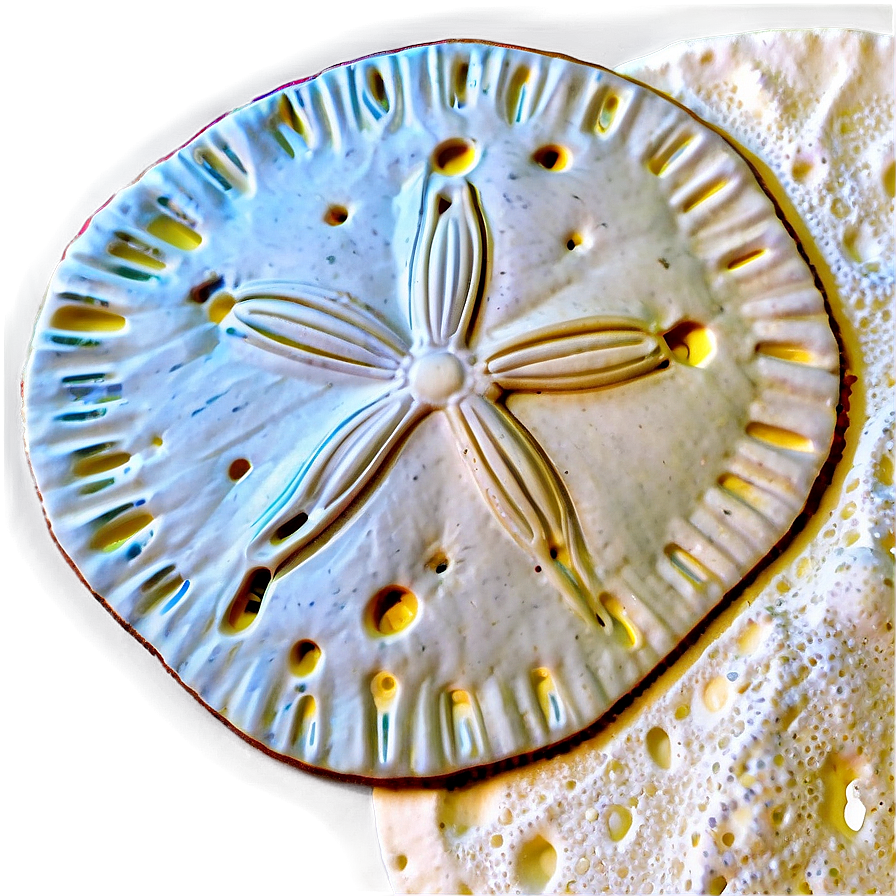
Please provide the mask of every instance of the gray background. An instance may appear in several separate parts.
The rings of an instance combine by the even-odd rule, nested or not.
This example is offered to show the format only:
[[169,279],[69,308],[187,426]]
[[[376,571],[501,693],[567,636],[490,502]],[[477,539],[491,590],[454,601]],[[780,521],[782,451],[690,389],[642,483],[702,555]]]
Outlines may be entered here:
[[316,3],[308,13],[299,4],[259,0],[232,6],[171,0],[140,4],[83,0],[77,4],[18,6],[5,14],[7,49],[0,61],[5,89],[2,153],[4,203],[0,221],[4,282],[4,509],[6,577],[0,640],[3,722],[4,878],[13,893],[52,893],[90,888],[91,893],[186,893],[389,892],[377,845],[370,791],[309,776],[266,757],[237,738],[187,695],[136,641],[119,629],[77,580],[49,538],[23,455],[18,384],[34,317],[56,261],[86,218],[113,193],[222,113],[286,82],[368,53],[448,37],[480,38],[567,54],[611,67],[681,39],[762,28],[834,26],[892,31],[892,7],[854,4],[757,7],[717,0],[709,7],[630,1],[616,4],[624,14],[609,15],[536,0],[479,3],[455,0],[441,12],[421,16],[419,0],[390,0],[360,5]]

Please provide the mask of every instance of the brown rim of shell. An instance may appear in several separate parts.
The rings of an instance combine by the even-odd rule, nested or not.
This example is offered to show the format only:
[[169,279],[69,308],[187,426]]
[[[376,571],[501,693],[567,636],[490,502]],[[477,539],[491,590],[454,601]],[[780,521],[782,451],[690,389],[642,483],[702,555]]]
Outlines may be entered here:
[[[811,243],[785,215],[785,205],[796,222],[800,220],[787,195],[767,166],[723,131],[699,117],[679,101],[636,79],[573,56],[493,41],[460,38],[420,43],[379,51],[328,66],[316,73],[284,83],[215,118],[182,143],[150,165],[129,183],[137,182],[146,172],[173,156],[236,109],[318,77],[327,72],[374,58],[419,48],[458,44],[474,44],[501,48],[555,58],[613,75],[669,102],[721,138],[740,159],[744,161],[812,273],[838,347],[840,365],[837,415],[830,450],[812,485],[805,504],[791,526],[772,548],[650,671],[610,705],[596,720],[568,737],[532,751],[440,775],[393,777],[385,778],[336,772],[325,767],[312,765],[277,752],[245,733],[202,699],[164,660],[158,650],[129,624],[87,582],[79,568],[58,541],[37,482],[23,426],[25,454],[47,527],[58,550],[83,584],[119,625],[159,660],[162,666],[200,705],[248,744],[283,763],[328,779],[391,789],[454,789],[533,762],[562,755],[609,728],[629,708],[665,675],[707,632],[712,623],[730,611],[747,588],[806,530],[833,478],[834,471],[851,448],[846,438],[854,383],[838,319],[833,314],[825,281],[834,284],[827,265],[817,252],[806,250]],[[119,190],[87,217],[62,254],[63,259],[72,243],[86,230],[95,216],[113,201]],[[33,351],[32,343],[20,379],[20,399],[23,424],[27,416],[24,401],[24,370]],[[780,195],[768,185],[774,183]]]

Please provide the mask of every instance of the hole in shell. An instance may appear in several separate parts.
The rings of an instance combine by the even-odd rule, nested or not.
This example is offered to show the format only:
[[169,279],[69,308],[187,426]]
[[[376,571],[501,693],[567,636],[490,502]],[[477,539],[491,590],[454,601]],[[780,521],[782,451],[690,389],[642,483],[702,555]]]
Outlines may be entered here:
[[389,585],[377,592],[368,604],[367,615],[368,621],[371,627],[377,634],[386,636],[396,634],[408,628],[417,616],[418,608],[418,602],[416,596],[406,588],[396,585]]
[[565,245],[568,251],[573,251],[583,244],[583,236],[578,232],[572,232],[567,238]]
[[550,171],[561,171],[567,168],[571,161],[571,155],[567,149],[557,144],[549,144],[539,148],[533,153],[532,158],[534,162],[544,169]]
[[425,563],[426,568],[438,574],[441,574],[447,571],[449,564],[449,557],[443,552],[439,551],[431,556]]
[[473,167],[476,161],[476,151],[474,145],[468,140],[461,138],[451,138],[439,144],[434,151],[432,157],[433,166],[436,172],[449,176],[455,176],[466,173]]
[[289,663],[292,674],[298,677],[307,677],[317,668],[322,656],[322,652],[319,646],[312,640],[304,639],[295,643],[290,652]]
[[338,226],[345,223],[348,219],[349,214],[347,208],[342,205],[335,204],[328,207],[324,217],[324,222],[330,226]]
[[256,620],[272,578],[270,570],[263,568],[258,568],[250,572],[246,577],[240,589],[231,604],[226,617],[227,626],[231,632],[238,632],[246,629]]
[[663,337],[673,357],[681,363],[696,367],[704,367],[712,360],[716,351],[716,341],[714,333],[709,329],[698,323],[690,321],[682,321],[666,332]]
[[220,289],[223,284],[223,277],[214,274],[190,289],[189,294],[190,300],[199,304],[204,304],[210,297],[212,293]]
[[372,97],[376,103],[382,110],[387,112],[390,108],[390,104],[383,77],[377,69],[371,68],[368,72],[367,78],[368,88]]
[[308,517],[306,512],[301,512],[285,522],[278,527],[272,540],[275,543],[286,539],[297,532],[307,523]]
[[228,475],[231,480],[237,481],[243,478],[251,469],[251,464],[246,458],[236,458],[230,465],[228,471]]

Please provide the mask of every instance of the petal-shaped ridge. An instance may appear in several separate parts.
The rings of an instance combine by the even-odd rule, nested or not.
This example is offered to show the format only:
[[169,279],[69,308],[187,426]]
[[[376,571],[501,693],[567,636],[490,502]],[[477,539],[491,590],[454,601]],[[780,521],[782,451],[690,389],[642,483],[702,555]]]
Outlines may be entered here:
[[438,189],[428,188],[425,198],[411,262],[410,317],[415,339],[430,345],[466,344],[486,279],[487,251],[487,231],[478,193],[469,183],[459,185],[445,184]]
[[406,350],[400,338],[371,312],[343,295],[327,292],[310,285],[271,281],[248,284],[235,293],[236,303],[224,322],[224,326],[258,347],[281,355],[300,363],[372,378],[392,378]]
[[392,452],[403,440],[412,424],[424,413],[406,392],[396,392],[382,397],[352,414],[336,426],[319,445],[279,497],[259,521],[260,529],[249,548],[249,554],[255,564],[281,571],[295,566],[307,557],[310,543],[326,533],[331,526],[348,522],[350,505],[360,497],[364,489]]
[[667,365],[668,357],[661,341],[636,320],[620,318],[587,317],[532,331],[513,343],[495,351],[486,362],[486,368],[498,384],[507,390],[528,391],[558,391],[590,389],[631,381]]
[[450,419],[463,456],[488,504],[505,529],[553,581],[571,607],[589,623],[596,621],[609,629],[612,623],[598,597],[600,589],[573,503],[556,469],[532,436],[507,409],[480,396],[472,396],[449,410]]

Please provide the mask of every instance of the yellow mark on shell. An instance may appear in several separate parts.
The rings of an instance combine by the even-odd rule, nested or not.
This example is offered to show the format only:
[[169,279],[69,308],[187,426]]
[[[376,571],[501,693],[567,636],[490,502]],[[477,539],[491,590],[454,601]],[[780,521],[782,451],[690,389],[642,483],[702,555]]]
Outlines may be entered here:
[[765,255],[767,249],[761,248],[746,251],[730,259],[725,265],[729,271],[736,271]]
[[399,687],[398,680],[392,673],[385,671],[380,671],[371,679],[370,689],[377,711],[386,712],[393,703],[398,695]]
[[669,168],[682,154],[686,148],[690,145],[694,138],[693,134],[682,134],[665,146],[648,160],[647,165],[649,171],[656,176],[663,176]]
[[120,330],[125,326],[126,320],[123,316],[102,308],[77,305],[65,305],[55,311],[50,322],[50,327],[73,332],[112,332]]
[[795,343],[775,342],[768,341],[759,343],[756,347],[756,353],[790,362],[811,366],[820,366],[821,360],[818,355],[805,347]]
[[215,296],[209,304],[207,312],[210,320],[214,323],[220,323],[227,315],[236,303],[236,299],[228,293],[222,292]]
[[564,708],[551,673],[546,667],[540,667],[532,670],[532,680],[541,711],[549,727],[553,729],[563,724],[565,717]]
[[184,223],[166,215],[159,215],[152,220],[146,229],[149,234],[179,249],[186,251],[195,250],[202,242],[202,237],[192,228]]
[[292,130],[308,145],[310,145],[310,130],[303,116],[290,101],[286,94],[282,94],[277,105],[277,112],[280,120]]
[[760,497],[761,492],[756,486],[744,479],[736,475],[729,473],[725,473],[719,478],[718,483],[721,488],[750,506],[756,506]]
[[110,552],[121,546],[150,525],[154,518],[150,513],[141,512],[121,517],[118,517],[101,526],[91,539],[89,545],[92,550],[104,552]]
[[310,750],[316,745],[318,726],[318,705],[314,696],[306,694],[300,700],[296,708],[292,730],[293,742],[298,743],[303,743],[306,749]]
[[747,435],[772,447],[802,453],[811,453],[815,451],[815,446],[811,439],[788,429],[760,422],[754,421],[748,424],[746,428]]
[[694,556],[676,544],[668,544],[664,551],[674,568],[697,587],[702,587],[715,577],[711,570]]
[[609,135],[613,129],[622,106],[620,98],[616,93],[608,92],[601,99],[598,106],[594,121],[594,130],[598,133],[605,136]]
[[466,691],[457,689],[449,692],[449,705],[455,746],[459,754],[469,759],[477,757],[481,754],[481,747],[476,718],[471,697]]
[[600,595],[600,601],[617,625],[613,625],[613,634],[619,644],[628,649],[634,650],[640,648],[643,644],[643,636],[640,629],[635,624],[619,599],[607,592]]
[[700,188],[685,201],[682,206],[682,212],[687,214],[717,194],[727,185],[728,181],[724,180],[719,180]]
[[114,241],[107,248],[107,252],[112,256],[152,270],[160,271],[166,267],[165,262],[148,251],[122,241]]
[[72,465],[73,474],[80,477],[89,477],[110,471],[125,465],[131,459],[131,455],[125,452],[111,452],[105,454],[101,454],[80,458],[74,461]]

